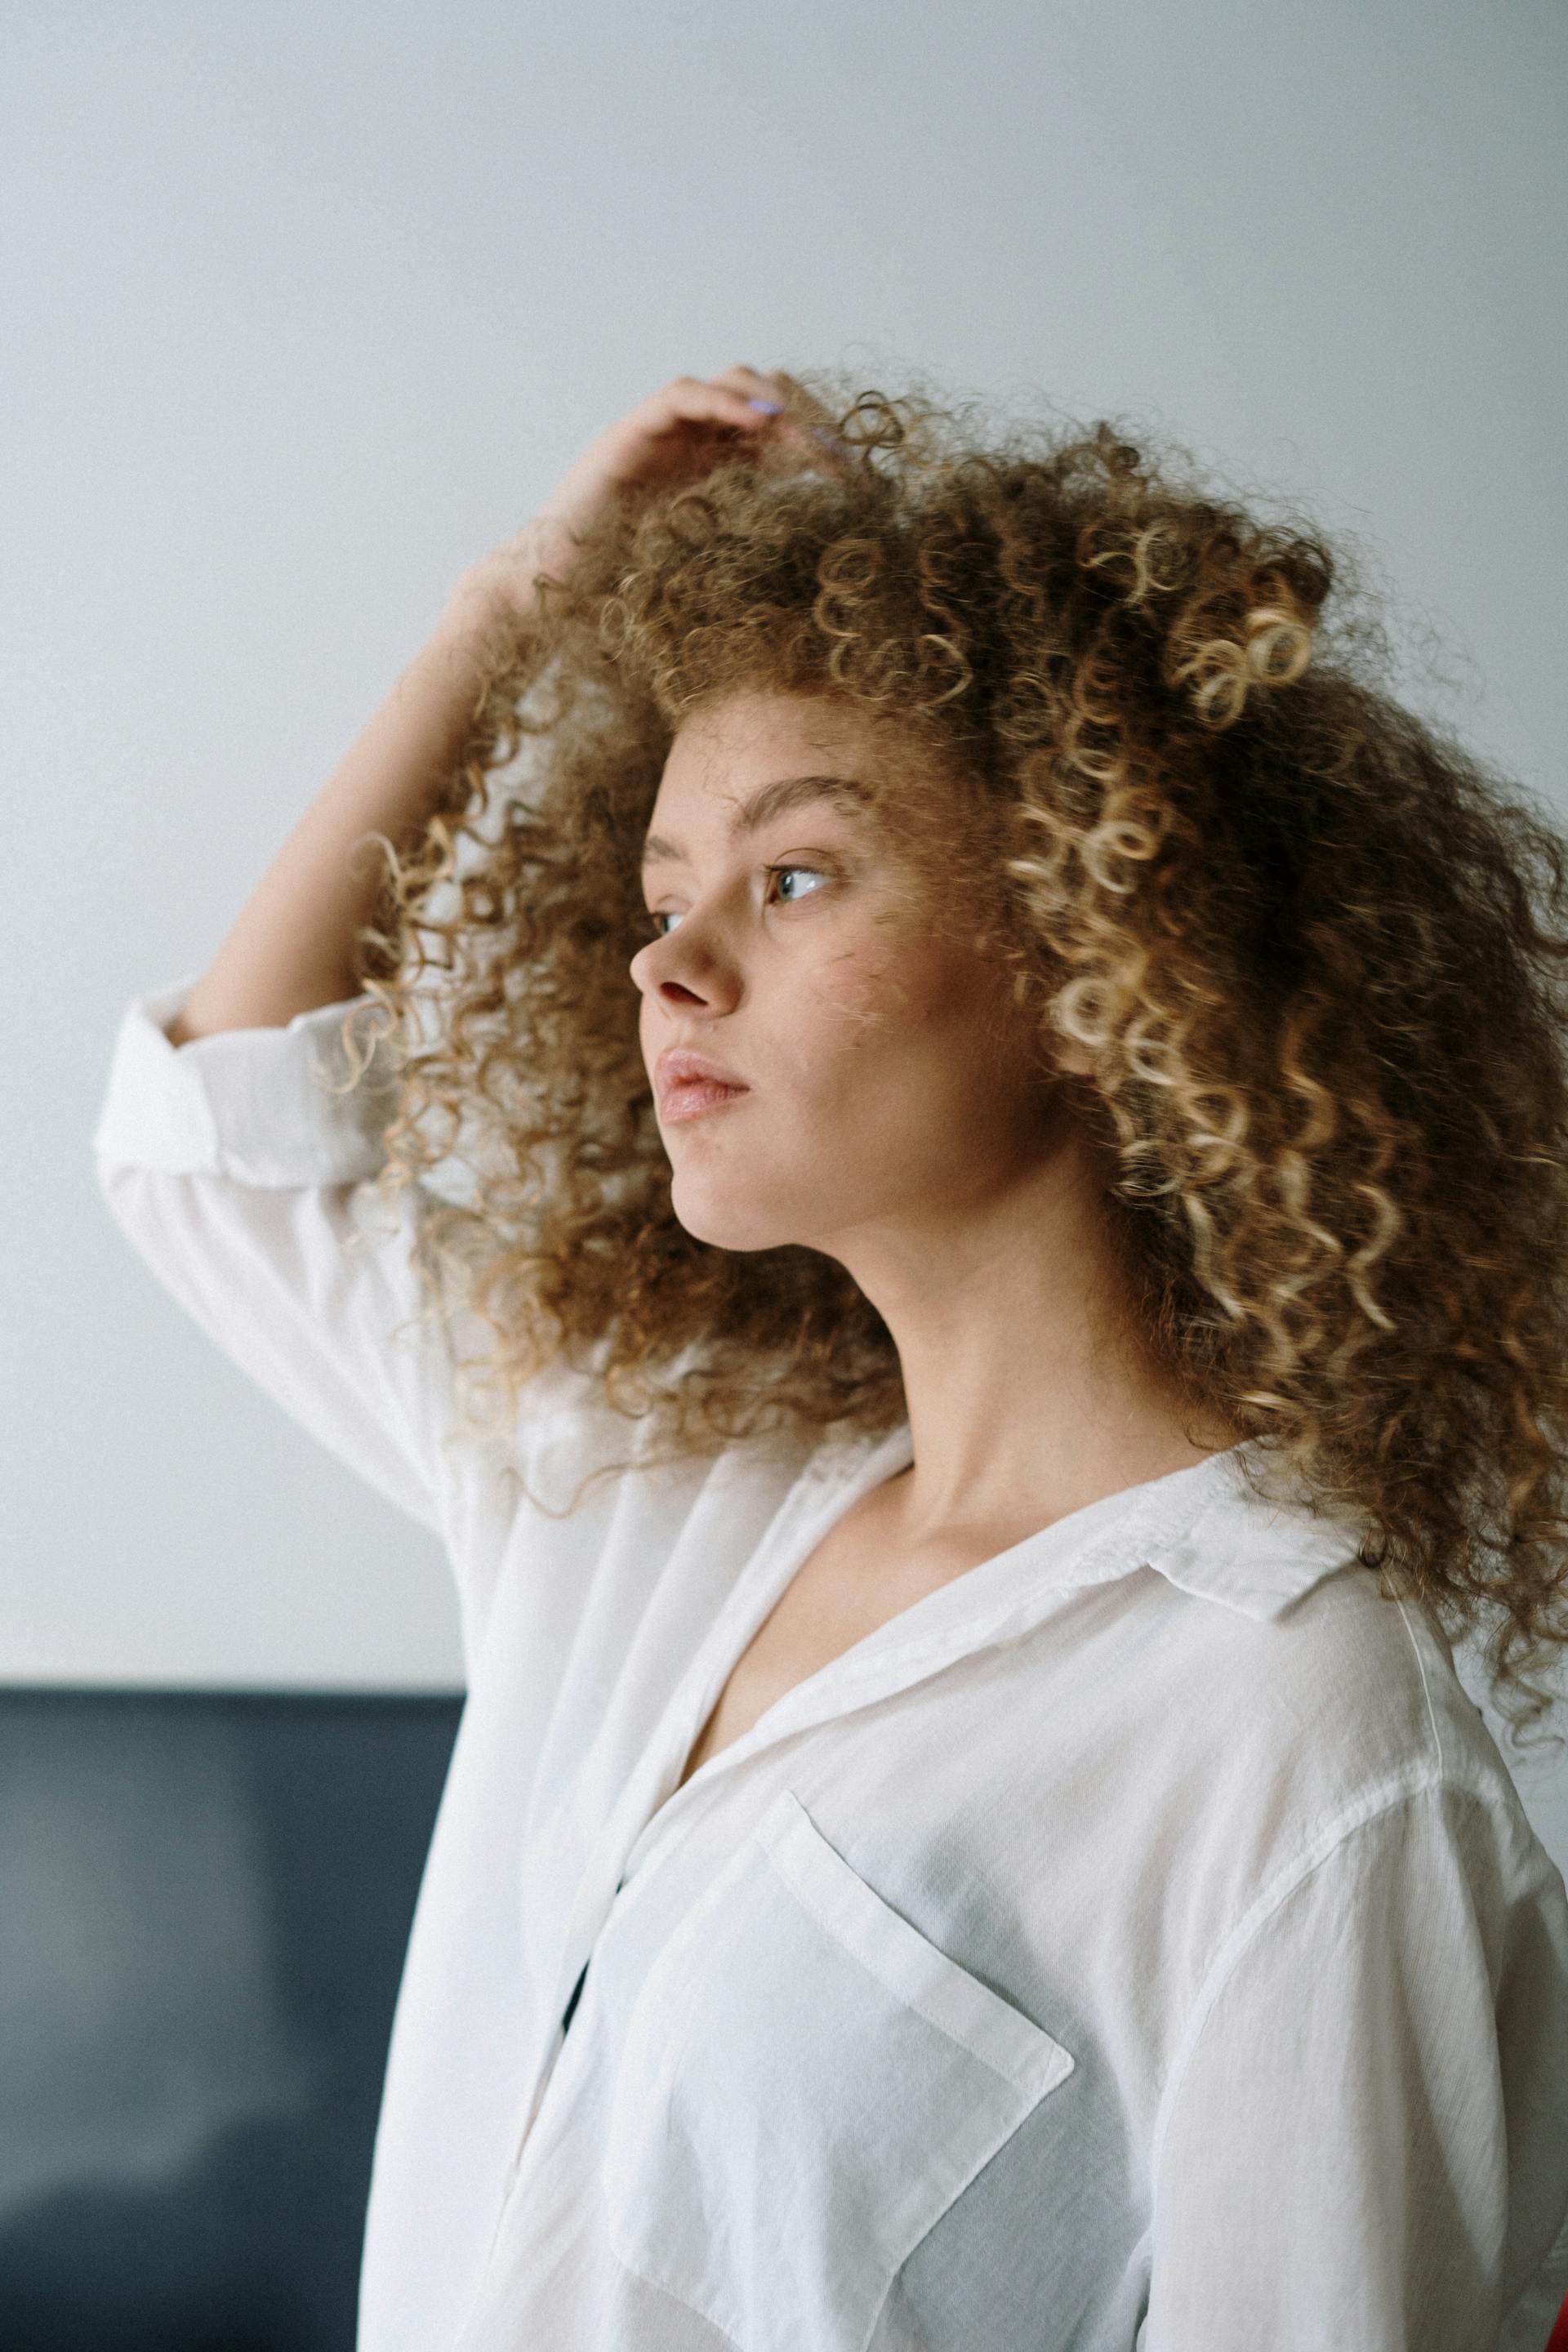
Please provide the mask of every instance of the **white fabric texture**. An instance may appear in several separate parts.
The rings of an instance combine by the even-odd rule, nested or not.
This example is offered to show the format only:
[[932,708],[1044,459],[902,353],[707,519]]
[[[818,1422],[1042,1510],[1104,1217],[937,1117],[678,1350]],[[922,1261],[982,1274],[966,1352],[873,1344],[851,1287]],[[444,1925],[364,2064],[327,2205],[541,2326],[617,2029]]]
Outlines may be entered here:
[[[1386,1598],[1353,1556],[1359,1529],[1249,1496],[1233,1450],[1075,1512],[929,1594],[786,1695],[678,1790],[687,1756],[732,1665],[818,1538],[856,1499],[912,1458],[908,1429],[645,1467],[643,1435],[581,1372],[550,1367],[506,1442],[453,1442],[452,1342],[418,1317],[408,1225],[366,1209],[386,1097],[329,1095],[344,1005],[172,1046],[188,982],[132,1002],[119,1028],[94,1151],[108,1208],[162,1285],[284,1409],[445,1541],[458,1595],[468,1692],[416,1906],[392,2037],[366,2220],[359,2352],[1541,2352],[1568,2284],[1568,1897],[1428,1610]],[[565,1511],[584,1475],[606,1460],[626,1465]]]

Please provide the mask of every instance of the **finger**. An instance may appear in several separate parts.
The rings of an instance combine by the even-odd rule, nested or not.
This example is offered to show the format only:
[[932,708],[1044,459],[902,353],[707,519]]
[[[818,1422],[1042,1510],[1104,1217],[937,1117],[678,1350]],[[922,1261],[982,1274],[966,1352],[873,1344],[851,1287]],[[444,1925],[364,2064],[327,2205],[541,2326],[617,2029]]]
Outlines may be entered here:
[[716,383],[692,378],[678,378],[668,387],[662,400],[674,421],[691,424],[732,425],[752,427],[773,421],[761,409],[751,404],[750,395]]
[[841,460],[848,455],[848,446],[830,427],[837,421],[830,410],[787,372],[777,370],[767,375],[743,363],[724,372],[711,380],[716,385],[733,384],[738,390],[749,383],[766,386],[765,397],[778,404],[777,431],[805,447],[812,442]]
[[834,415],[819,398],[786,371],[774,371],[772,380],[781,390],[789,405],[804,417],[810,417],[829,425],[835,421]]
[[[775,370],[765,379],[773,396],[782,399],[784,410],[777,421],[778,430],[814,457],[822,452],[841,465],[851,457],[850,446],[837,433],[837,415],[786,370]],[[733,371],[736,375],[755,372]]]
[[714,384],[733,390],[746,397],[758,396],[783,405],[782,388],[775,377],[745,364],[739,364],[719,373],[710,380]]

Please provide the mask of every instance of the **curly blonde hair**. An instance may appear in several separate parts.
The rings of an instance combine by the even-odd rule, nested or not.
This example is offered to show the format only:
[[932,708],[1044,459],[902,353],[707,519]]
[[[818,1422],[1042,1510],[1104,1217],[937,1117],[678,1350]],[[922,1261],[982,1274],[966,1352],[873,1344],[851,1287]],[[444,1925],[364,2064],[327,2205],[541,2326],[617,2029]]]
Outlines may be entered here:
[[[386,865],[343,1040],[384,1048],[398,1074],[382,1192],[418,1185],[415,1256],[439,1305],[450,1275],[494,1343],[466,1374],[513,1415],[525,1384],[559,1355],[675,1455],[771,1434],[887,1432],[905,1412],[899,1358],[886,1325],[837,1260],[800,1245],[736,1254],[692,1238],[675,1217],[627,962],[650,931],[638,885],[640,845],[676,729],[706,705],[743,691],[825,695],[881,729],[895,750],[875,815],[888,835],[1005,961],[1040,1037],[1042,1083],[1062,1037],[1088,1054],[1076,1097],[1108,1168],[1105,1211],[1151,1348],[1194,1404],[1283,1465],[1311,1506],[1367,1523],[1363,1561],[1430,1605],[1451,1639],[1489,1625],[1488,1667],[1515,1738],[1555,1702],[1526,1678],[1568,1641],[1563,1516],[1568,1177],[1563,970],[1568,845],[1535,803],[1389,691],[1389,643],[1342,548],[1296,520],[1266,520],[1207,486],[1185,453],[1095,422],[972,426],[969,415],[917,388],[894,396],[825,371],[782,378],[792,415],[830,424],[820,463],[715,430],[709,467],[685,484],[628,493],[584,533],[564,578],[539,577],[534,612],[492,627],[476,651],[471,716],[428,821],[410,843],[373,836]],[[432,1172],[447,1161],[468,1171],[468,1199],[440,1197]]]

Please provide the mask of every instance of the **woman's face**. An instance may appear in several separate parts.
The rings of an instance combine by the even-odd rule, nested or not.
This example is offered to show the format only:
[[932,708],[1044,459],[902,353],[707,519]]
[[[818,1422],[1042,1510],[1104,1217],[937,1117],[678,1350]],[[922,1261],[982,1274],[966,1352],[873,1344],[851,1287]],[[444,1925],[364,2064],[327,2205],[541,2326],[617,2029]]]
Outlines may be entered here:
[[[675,737],[649,823],[644,883],[653,935],[630,964],[640,994],[640,1042],[672,1171],[672,1203],[683,1227],[700,1240],[738,1251],[805,1244],[852,1263],[857,1234],[891,1240],[896,1228],[950,1225],[1016,1181],[1049,1150],[1054,1091],[1028,1071],[1029,1045],[995,963],[906,904],[895,885],[908,874],[855,803],[854,783],[893,755],[858,715],[820,698],[763,695],[731,698],[686,722]],[[715,1100],[685,1089],[669,1094],[660,1059],[679,1048],[718,1063],[745,1088]],[[834,791],[798,780],[843,779]]]

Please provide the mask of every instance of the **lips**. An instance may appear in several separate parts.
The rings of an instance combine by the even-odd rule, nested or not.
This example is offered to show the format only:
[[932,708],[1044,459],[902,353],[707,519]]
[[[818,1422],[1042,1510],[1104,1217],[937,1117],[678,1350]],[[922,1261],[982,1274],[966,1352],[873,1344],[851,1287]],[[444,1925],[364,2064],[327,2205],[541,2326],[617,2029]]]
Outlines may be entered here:
[[740,1087],[729,1087],[704,1080],[685,1080],[666,1090],[661,1106],[661,1118],[667,1124],[691,1118],[723,1106],[742,1102],[750,1089]]
[[731,1069],[716,1059],[690,1049],[670,1048],[658,1057],[655,1074],[661,1097],[667,1096],[677,1087],[689,1082],[700,1082],[743,1091],[747,1084]]
[[687,1118],[742,1098],[750,1090],[746,1083],[725,1066],[711,1057],[683,1048],[675,1048],[660,1055],[655,1071],[659,1091],[660,1113],[664,1119]]

